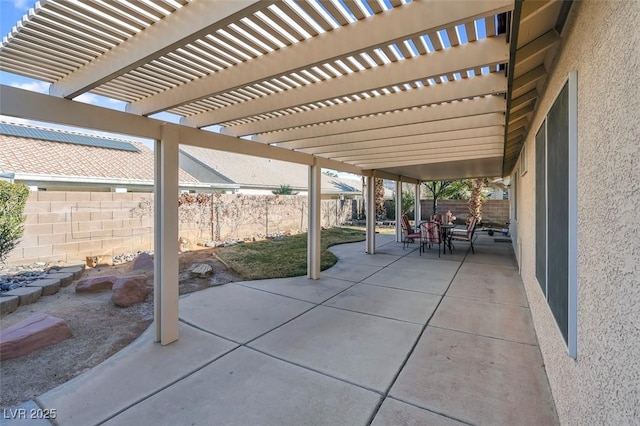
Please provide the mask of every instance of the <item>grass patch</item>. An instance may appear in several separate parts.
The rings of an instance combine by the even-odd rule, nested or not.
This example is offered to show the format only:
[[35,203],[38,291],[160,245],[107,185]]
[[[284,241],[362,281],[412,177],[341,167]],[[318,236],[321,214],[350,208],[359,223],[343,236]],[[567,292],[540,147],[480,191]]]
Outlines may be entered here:
[[[270,240],[247,243],[225,248],[218,249],[216,253],[219,257],[239,274],[243,279],[248,280],[301,276],[307,274],[307,234],[300,234],[279,239]],[[341,228],[333,228],[321,231],[321,270],[327,269],[334,265],[338,260],[336,256],[327,250],[330,246],[338,244],[361,241],[365,240],[365,233],[360,230]]]

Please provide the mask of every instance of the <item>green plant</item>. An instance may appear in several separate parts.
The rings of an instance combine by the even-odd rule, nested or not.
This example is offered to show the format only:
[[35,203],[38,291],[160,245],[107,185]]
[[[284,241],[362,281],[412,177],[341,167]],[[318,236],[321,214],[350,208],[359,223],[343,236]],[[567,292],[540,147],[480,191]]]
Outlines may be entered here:
[[277,189],[272,191],[273,194],[278,195],[293,195],[293,192],[290,186],[285,184],[283,184]]
[[[401,214],[404,215],[410,213],[414,208],[414,204],[415,198],[413,192],[409,190],[405,190],[402,192],[401,207]],[[394,216],[391,218],[395,219],[395,197],[389,202],[391,213],[387,216]]]
[[23,212],[29,193],[28,187],[22,184],[16,184],[0,181],[0,262],[4,262],[9,252],[15,248],[23,234],[23,227],[24,219]]

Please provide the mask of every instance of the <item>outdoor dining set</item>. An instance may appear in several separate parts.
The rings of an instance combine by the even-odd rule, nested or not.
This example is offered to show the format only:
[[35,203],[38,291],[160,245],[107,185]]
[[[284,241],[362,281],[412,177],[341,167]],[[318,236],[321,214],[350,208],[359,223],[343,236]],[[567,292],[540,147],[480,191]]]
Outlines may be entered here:
[[428,221],[416,222],[415,230],[411,225],[407,215],[402,215],[403,249],[409,244],[419,240],[420,244],[419,249],[420,256],[427,248],[431,248],[437,244],[438,248],[438,254],[439,258],[442,246],[442,253],[446,254],[447,247],[449,250],[449,254],[453,254],[454,245],[452,241],[460,241],[469,242],[471,247],[472,253],[475,254],[473,244],[473,239],[477,221],[476,217],[471,217],[468,221],[466,228],[459,228],[452,222],[456,219],[449,210],[447,213],[442,215],[432,215]]

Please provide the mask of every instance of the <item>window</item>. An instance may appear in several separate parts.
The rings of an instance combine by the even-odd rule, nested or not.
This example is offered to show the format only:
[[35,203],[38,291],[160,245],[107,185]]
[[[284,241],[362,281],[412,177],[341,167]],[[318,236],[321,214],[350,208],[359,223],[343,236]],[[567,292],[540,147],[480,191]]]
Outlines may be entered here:
[[572,72],[548,113],[535,137],[536,205],[535,231],[536,235],[536,277],[567,346],[570,357],[576,357],[577,331],[577,137],[577,73]]

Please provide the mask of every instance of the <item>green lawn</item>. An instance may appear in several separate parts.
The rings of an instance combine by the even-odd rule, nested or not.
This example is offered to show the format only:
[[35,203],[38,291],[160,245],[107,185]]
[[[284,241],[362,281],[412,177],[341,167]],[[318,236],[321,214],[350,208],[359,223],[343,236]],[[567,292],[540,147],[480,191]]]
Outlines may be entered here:
[[[307,271],[307,234],[301,234],[278,239],[254,242],[237,245],[217,250],[216,254],[240,275],[243,279],[250,280],[288,277],[305,275]],[[331,228],[321,232],[321,271],[334,265],[337,261],[337,257],[326,249],[330,246],[343,243],[362,241],[365,239],[365,233],[361,230],[342,228]]]

